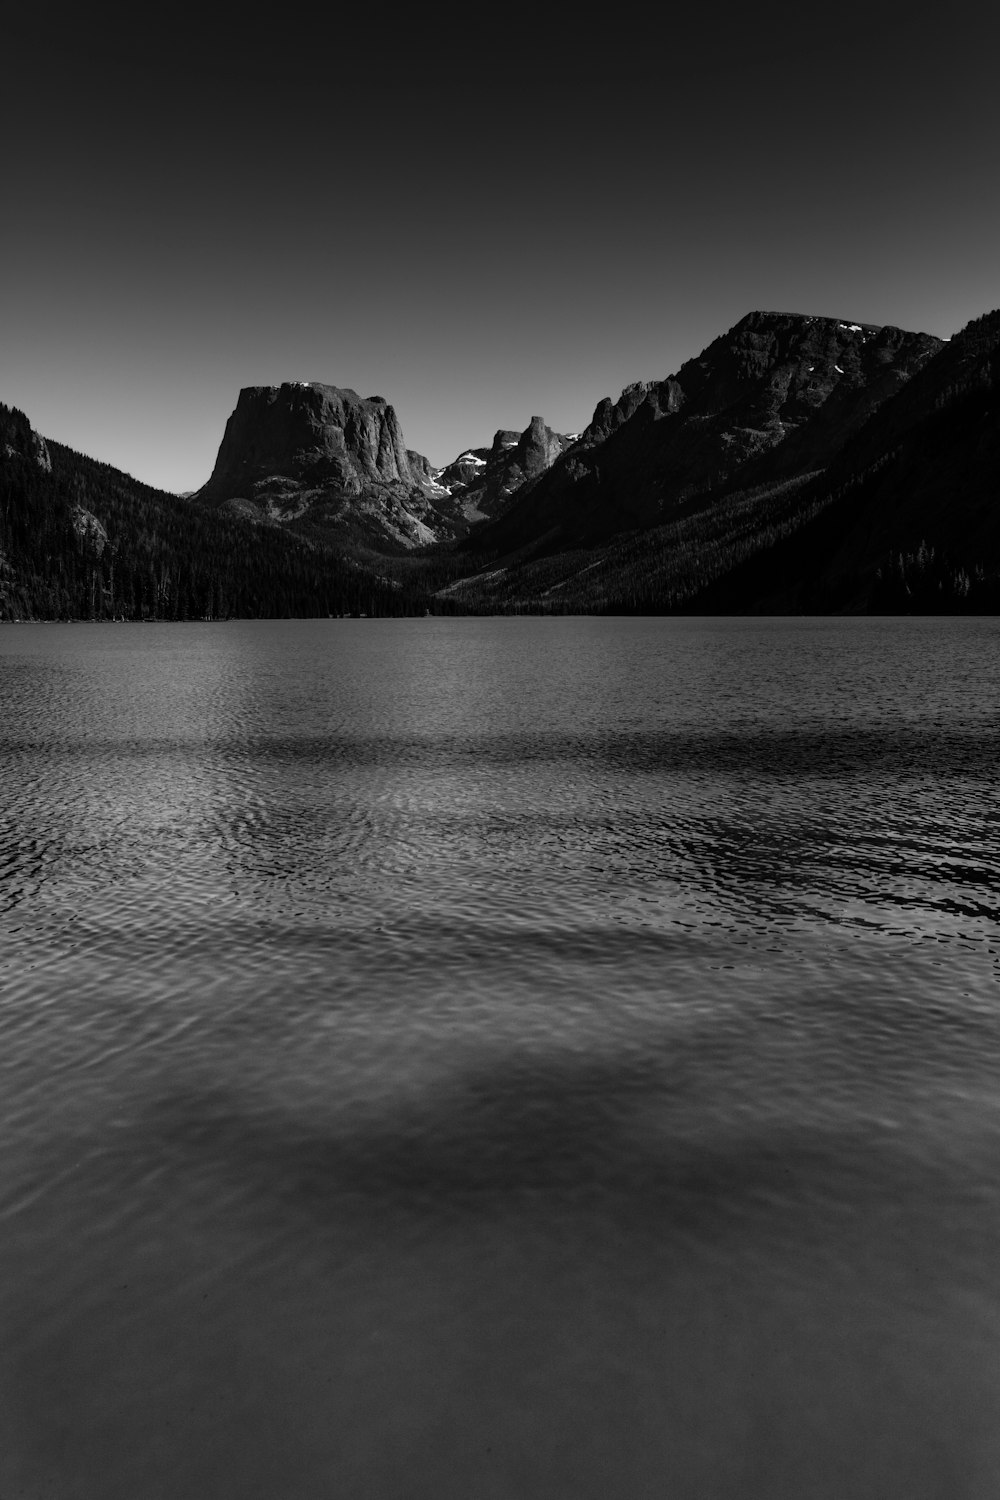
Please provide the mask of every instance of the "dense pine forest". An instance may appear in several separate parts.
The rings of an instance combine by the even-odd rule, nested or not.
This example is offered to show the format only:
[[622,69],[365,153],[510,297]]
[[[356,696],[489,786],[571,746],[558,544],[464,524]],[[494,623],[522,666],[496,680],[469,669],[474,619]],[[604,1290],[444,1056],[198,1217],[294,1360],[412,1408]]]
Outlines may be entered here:
[[153,489],[115,469],[53,442],[38,446],[23,414],[0,404],[0,619],[155,620],[424,613],[426,592],[416,580],[390,577],[386,567],[343,555],[274,526],[256,524]]

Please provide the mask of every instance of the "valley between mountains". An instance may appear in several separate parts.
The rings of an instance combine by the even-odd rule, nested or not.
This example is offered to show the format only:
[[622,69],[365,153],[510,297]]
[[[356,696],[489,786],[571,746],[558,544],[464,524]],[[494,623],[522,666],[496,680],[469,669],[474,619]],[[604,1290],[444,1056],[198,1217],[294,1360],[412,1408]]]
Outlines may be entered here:
[[406,446],[400,420],[387,398],[311,381],[243,389],[224,432],[213,472],[199,491],[184,498],[159,491],[34,431],[28,413],[0,405],[0,619],[192,619],[294,615],[468,613],[996,612],[1000,604],[1000,311],[975,319],[951,339],[825,317],[754,311],[663,380],[637,383],[602,401],[581,433],[557,433],[536,415],[522,432],[501,430],[440,469]]

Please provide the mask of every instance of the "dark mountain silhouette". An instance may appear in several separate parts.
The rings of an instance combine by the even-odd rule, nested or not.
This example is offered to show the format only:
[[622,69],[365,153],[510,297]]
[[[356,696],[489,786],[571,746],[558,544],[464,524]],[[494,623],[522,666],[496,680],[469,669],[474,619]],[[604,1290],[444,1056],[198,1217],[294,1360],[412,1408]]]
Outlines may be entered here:
[[319,384],[256,388],[242,392],[208,484],[192,498],[167,495],[33,432],[24,414],[0,405],[0,617],[169,618],[288,614],[538,611],[546,612],[957,611],[1000,609],[1000,311],[975,320],[950,342],[895,329],[786,314],[752,313],[667,380],[637,384],[601,404],[581,436],[555,434],[536,416],[522,433],[499,431],[490,447],[467,449],[442,471],[406,447],[394,411],[383,399]]
[[531,547],[540,555],[607,540],[619,532],[655,526],[737,489],[786,481],[824,467],[865,420],[943,346],[931,335],[792,314],[758,312],[750,314],[667,380],[627,387],[616,404],[602,400],[577,444],[547,473],[523,487],[515,502],[494,525],[482,528],[466,543],[470,551],[497,555]]
[[[764,452],[739,470],[741,482],[675,505],[669,520],[570,547],[551,547],[550,538],[490,558],[479,574],[447,585],[447,598],[468,608],[614,612],[704,612],[873,610],[910,612],[1000,609],[1000,407],[997,384],[1000,313],[978,319],[929,357],[859,424],[849,422],[846,439],[823,467],[784,474],[792,450]],[[828,458],[826,440],[813,450],[798,446],[800,463]],[[497,530],[483,527],[478,543]]]
[[704,592],[699,602],[704,608],[799,610],[870,610],[916,612],[1000,609],[1000,310],[973,320],[848,442],[813,489],[816,515],[770,556],[765,554]]

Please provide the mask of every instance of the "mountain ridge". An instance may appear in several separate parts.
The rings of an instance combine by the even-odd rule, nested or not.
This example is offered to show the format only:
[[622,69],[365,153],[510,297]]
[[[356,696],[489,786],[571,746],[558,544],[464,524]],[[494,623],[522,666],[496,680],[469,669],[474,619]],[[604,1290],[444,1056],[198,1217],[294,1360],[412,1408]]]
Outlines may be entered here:
[[816,613],[844,611],[911,612],[993,612],[1000,607],[1000,311],[977,318],[933,353],[860,423],[852,425],[843,443],[821,467],[783,475],[779,467],[760,483],[760,469],[747,464],[736,487],[697,497],[657,525],[621,530],[604,541],[545,549],[530,541],[518,550],[488,552],[479,572],[449,585],[449,598],[471,610],[556,610],[573,612]]
[[951,609],[1000,608],[1000,312],[983,314],[950,339],[809,314],[750,312],[664,380],[639,381],[600,401],[582,433],[556,434],[536,415],[521,433],[499,428],[490,445],[465,449],[441,470],[406,445],[395,410],[385,398],[313,381],[243,388],[225,429],[211,477],[192,497],[168,496],[38,434],[19,410],[0,406],[0,617],[213,618],[229,613],[555,612]]
[[573,449],[521,494],[495,526],[483,528],[468,543],[469,551],[513,551],[533,544],[551,552],[564,546],[586,544],[636,527],[657,524],[679,506],[742,484],[774,482],[825,465],[852,432],[944,343],[931,335],[802,315],[751,312],[665,380],[629,385],[614,404],[605,397]]

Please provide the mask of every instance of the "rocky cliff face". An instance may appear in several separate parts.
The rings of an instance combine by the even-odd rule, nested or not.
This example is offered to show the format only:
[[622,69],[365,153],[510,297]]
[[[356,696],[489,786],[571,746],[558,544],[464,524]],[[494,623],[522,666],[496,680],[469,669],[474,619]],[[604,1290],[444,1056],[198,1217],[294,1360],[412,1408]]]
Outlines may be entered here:
[[684,399],[684,393],[674,380],[661,383],[638,382],[626,387],[615,404],[607,396],[599,403],[590,422],[581,437],[581,442],[587,446],[593,446],[607,439],[635,415],[640,408],[645,406],[654,415],[662,415],[678,410]]
[[200,493],[204,499],[251,498],[256,487],[276,477],[330,486],[348,494],[360,494],[368,482],[413,484],[414,475],[395,412],[382,397],[360,398],[354,391],[317,383],[297,382],[276,386],[244,388],[226,427],[213,474]]
[[546,473],[526,484],[507,514],[480,535],[478,546],[493,549],[517,548],[545,535],[547,547],[568,546],[665,521],[680,508],[705,505],[735,488],[777,482],[822,468],[867,419],[941,348],[941,341],[929,335],[817,317],[757,311],[750,314],[667,380],[630,385],[616,402],[601,401],[579,442]]
[[213,474],[197,498],[255,517],[334,535],[372,547],[409,548],[456,534],[447,490],[436,482],[436,471],[423,456],[407,449],[395,411],[382,396],[362,398],[355,391],[315,382],[291,382],[278,386],[244,388],[226,427]]
[[468,449],[437,475],[438,484],[445,486],[467,522],[473,523],[500,515],[509,506],[521,487],[542,474],[577,440],[577,434],[559,434],[548,428],[540,416],[533,416],[527,428],[521,434],[511,430],[497,430],[491,448]]

